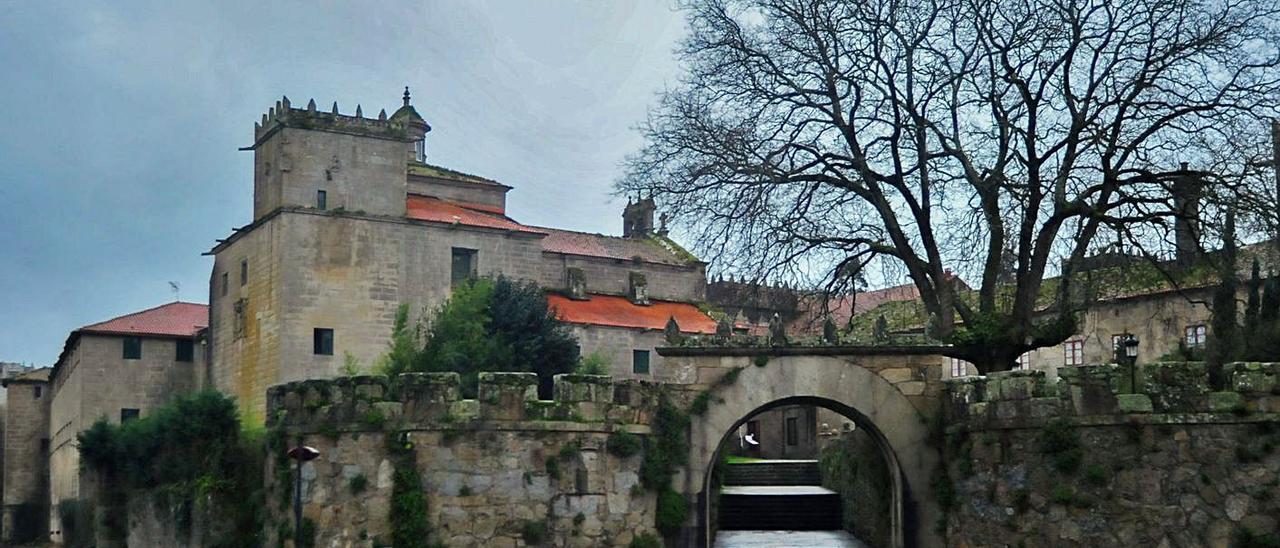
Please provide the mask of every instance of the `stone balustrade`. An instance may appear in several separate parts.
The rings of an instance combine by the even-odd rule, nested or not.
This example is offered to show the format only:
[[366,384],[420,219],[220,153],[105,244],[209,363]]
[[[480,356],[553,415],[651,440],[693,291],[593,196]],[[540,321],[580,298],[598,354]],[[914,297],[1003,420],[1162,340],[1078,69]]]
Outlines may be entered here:
[[1228,414],[1243,416],[1254,414],[1280,413],[1280,363],[1229,363],[1221,369],[1221,390],[1214,390],[1209,369],[1204,362],[1161,362],[1131,366],[1111,364],[1059,368],[1057,383],[1049,382],[1042,371],[1008,371],[946,381],[946,412],[951,423],[967,421],[971,424],[1003,424],[1011,426],[1058,417],[1091,417],[1125,415]]

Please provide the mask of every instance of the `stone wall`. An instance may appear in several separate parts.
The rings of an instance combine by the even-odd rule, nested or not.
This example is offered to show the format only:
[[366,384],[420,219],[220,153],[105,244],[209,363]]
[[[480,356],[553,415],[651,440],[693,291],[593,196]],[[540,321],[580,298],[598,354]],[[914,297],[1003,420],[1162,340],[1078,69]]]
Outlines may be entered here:
[[823,486],[840,494],[842,505],[842,522],[844,529],[852,533],[870,547],[880,548],[890,546],[892,535],[889,525],[889,516],[891,501],[891,479],[882,454],[868,434],[859,428],[842,433],[824,447],[819,456],[820,472]]
[[[530,529],[544,532],[544,544],[559,546],[627,545],[637,534],[653,532],[655,496],[638,488],[641,456],[618,457],[607,450],[607,438],[617,430],[646,435],[655,386],[635,381],[613,382],[606,376],[557,375],[553,401],[536,400],[536,376],[524,373],[481,373],[477,400],[460,400],[457,374],[402,374],[394,384],[379,376],[302,381],[271,388],[268,398],[269,426],[282,431],[292,446],[297,439],[320,450],[320,457],[302,467],[304,515],[316,525],[316,546],[368,546],[391,538],[390,508],[399,459],[392,454],[407,443],[412,445],[411,464],[421,476],[434,538],[452,546],[523,546]],[[293,494],[288,460],[269,459],[267,479],[273,513],[268,535],[287,530],[293,519],[285,500]]]
[[1129,367],[1109,365],[1061,368],[1059,382],[1047,382],[1042,372],[1008,372],[948,382],[946,441],[947,476],[934,479],[940,497],[952,502],[944,524],[950,546],[1155,546],[1186,547],[1243,545],[1244,537],[1280,534],[1280,390],[1277,386],[1280,364],[1238,363],[1225,366],[1222,389],[1213,391],[1205,365],[1200,363],[1156,363]]

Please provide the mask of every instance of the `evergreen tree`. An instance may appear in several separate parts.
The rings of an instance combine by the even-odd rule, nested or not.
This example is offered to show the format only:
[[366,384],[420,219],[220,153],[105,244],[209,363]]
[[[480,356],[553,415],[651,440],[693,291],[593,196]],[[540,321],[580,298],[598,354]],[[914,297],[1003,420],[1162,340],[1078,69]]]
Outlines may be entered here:
[[478,373],[485,371],[513,370],[508,368],[511,361],[511,350],[501,338],[491,336],[491,320],[489,308],[493,291],[493,282],[484,279],[470,281],[455,287],[452,295],[441,307],[432,320],[426,332],[425,344],[420,359],[416,360],[414,370],[433,372],[458,372],[461,378],[461,391],[464,397],[473,398],[476,394]]
[[545,399],[552,397],[553,375],[563,373],[572,373],[579,359],[580,350],[576,341],[565,326],[555,318],[553,311],[549,308],[543,291],[533,282],[516,282],[500,276],[494,283],[489,307],[490,325],[489,332],[500,339],[510,351],[505,370],[516,371],[532,371],[539,376],[539,397]]
[[1259,316],[1262,323],[1268,323],[1275,322],[1280,316],[1280,279],[1273,273],[1269,271],[1268,276],[1264,283]]
[[1238,285],[1236,270],[1236,253],[1234,212],[1229,210],[1227,216],[1223,237],[1222,261],[1219,267],[1219,283],[1213,294],[1212,301],[1212,312],[1207,351],[1207,359],[1210,370],[1211,382],[1220,381],[1215,373],[1220,372],[1221,366],[1240,352],[1236,296]]
[[1258,329],[1260,320],[1259,315],[1261,303],[1260,302],[1260,291],[1262,283],[1260,277],[1260,266],[1257,258],[1255,257],[1252,262],[1251,275],[1248,285],[1247,302],[1245,313],[1245,328],[1246,336],[1252,337]]

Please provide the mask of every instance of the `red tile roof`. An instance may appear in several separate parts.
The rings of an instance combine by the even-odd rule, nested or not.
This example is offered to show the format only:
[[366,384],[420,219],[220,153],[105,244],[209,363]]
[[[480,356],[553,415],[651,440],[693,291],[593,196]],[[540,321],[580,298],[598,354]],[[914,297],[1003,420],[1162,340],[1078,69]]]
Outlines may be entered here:
[[193,336],[208,324],[208,307],[203,304],[180,302],[175,302],[83,327],[76,331],[83,333],[130,335],[179,336],[186,337]]
[[497,229],[537,234],[543,231],[528,227],[503,216],[467,208],[457,203],[443,201],[436,198],[417,195],[408,195],[406,202],[407,212],[407,218],[427,221]]
[[549,294],[547,298],[550,307],[554,309],[559,320],[570,323],[641,329],[661,330],[665,327],[669,318],[674,318],[682,331],[688,333],[715,333],[716,322],[692,304],[666,301],[654,301],[647,306],[633,304],[626,298],[617,296],[593,295],[586,301],[573,300],[558,294]]
[[682,259],[677,252],[664,248],[658,240],[643,238],[628,238],[562,230],[542,227],[537,228],[547,234],[542,243],[544,251],[558,253],[626,260],[632,260],[637,257],[644,261],[665,264],[684,265],[688,262]]

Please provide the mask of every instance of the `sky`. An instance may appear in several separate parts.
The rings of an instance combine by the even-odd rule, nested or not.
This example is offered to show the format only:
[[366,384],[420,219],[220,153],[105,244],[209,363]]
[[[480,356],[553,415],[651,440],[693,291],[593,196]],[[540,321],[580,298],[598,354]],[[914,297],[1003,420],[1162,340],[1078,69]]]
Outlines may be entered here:
[[663,88],[673,85],[681,73],[673,52],[684,32],[683,17],[667,0],[552,1],[302,2],[81,2],[0,0],[0,189],[0,360],[52,366],[72,329],[175,300],[169,282],[177,282],[181,301],[206,302],[212,258],[201,255],[252,217],[252,153],[236,150],[251,143],[253,123],[284,94],[297,106],[313,98],[326,110],[335,100],[344,114],[361,104],[367,116],[397,108],[405,85],[411,88],[414,106],[434,128],[427,138],[428,162],[498,180],[516,188],[508,194],[508,214],[524,223],[611,234],[620,233],[623,199],[612,194],[624,157],[644,145],[636,128]]

